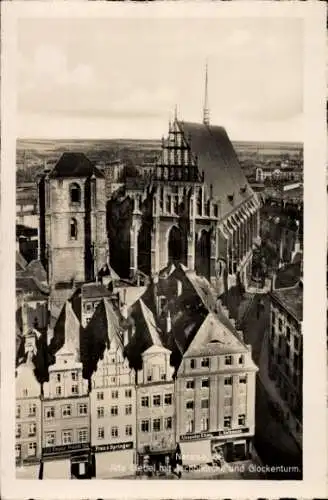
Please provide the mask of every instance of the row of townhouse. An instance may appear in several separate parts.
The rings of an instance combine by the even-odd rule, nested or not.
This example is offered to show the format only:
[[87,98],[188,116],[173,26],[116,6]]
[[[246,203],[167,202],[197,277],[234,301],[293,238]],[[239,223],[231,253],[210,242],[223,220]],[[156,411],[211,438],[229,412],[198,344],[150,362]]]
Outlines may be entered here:
[[[182,327],[181,320],[186,321],[186,314],[178,314],[171,306],[162,312],[162,323],[147,302],[155,287],[149,286],[145,295],[136,301],[124,322],[108,298],[102,299],[84,331],[84,337],[93,341],[88,344],[88,355],[95,365],[91,374],[86,372],[82,361],[85,357],[81,337],[81,326],[68,300],[58,321],[62,329],[61,341],[55,353],[54,363],[49,366],[49,380],[41,385],[36,379],[33,362],[33,342],[25,342],[25,346],[32,346],[24,362],[18,366],[16,381],[16,449],[17,471],[24,470],[20,466],[30,464],[31,475],[47,478],[131,476],[149,462],[153,465],[167,465],[179,444],[185,465],[211,462],[213,454],[220,448],[227,460],[241,459],[249,455],[255,424],[254,420],[256,367],[252,361],[251,348],[245,344],[227,316],[218,308],[216,312],[204,309],[202,314],[194,308],[198,322],[188,341],[183,345],[181,334],[187,327]],[[189,276],[185,275],[184,283],[178,283],[179,297],[173,298],[176,305],[188,297],[188,301],[201,296],[200,289],[192,295],[191,290],[196,288],[195,273]],[[160,280],[169,284],[170,294],[176,278]],[[25,333],[25,338],[35,338],[35,329]]]

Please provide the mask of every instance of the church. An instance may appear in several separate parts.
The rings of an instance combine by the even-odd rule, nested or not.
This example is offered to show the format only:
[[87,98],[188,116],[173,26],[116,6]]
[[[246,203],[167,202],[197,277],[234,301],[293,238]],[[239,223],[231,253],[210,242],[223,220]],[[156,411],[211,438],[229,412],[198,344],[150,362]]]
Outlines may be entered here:
[[248,183],[239,163],[237,155],[225,129],[210,123],[207,101],[207,74],[206,70],[205,100],[202,123],[191,123],[180,120],[175,112],[174,121],[169,124],[168,136],[162,139],[162,147],[158,160],[150,167],[137,169],[134,176],[128,175],[115,191],[106,192],[106,175],[82,154],[65,152],[52,171],[45,173],[39,184],[40,230],[40,257],[47,271],[50,288],[62,300],[67,299],[75,284],[95,280],[106,266],[112,269],[122,278],[136,284],[140,275],[150,279],[171,263],[180,263],[210,280],[219,297],[233,286],[242,285],[246,290],[251,274],[253,243],[259,239],[259,215],[260,203],[257,196]]

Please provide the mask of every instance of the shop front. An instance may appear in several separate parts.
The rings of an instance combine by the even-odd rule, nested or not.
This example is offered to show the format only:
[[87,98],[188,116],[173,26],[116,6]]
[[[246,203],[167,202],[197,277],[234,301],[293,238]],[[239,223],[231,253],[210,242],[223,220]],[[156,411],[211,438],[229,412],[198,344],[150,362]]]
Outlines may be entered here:
[[134,475],[136,467],[135,464],[135,452],[134,443],[132,442],[127,442],[94,446],[93,451],[95,459],[95,474],[96,478],[111,478]]
[[172,458],[175,452],[175,448],[171,447],[160,448],[159,446],[149,445],[150,446],[145,446],[140,450],[138,454],[137,473],[140,475],[146,474],[147,475],[163,475],[167,474],[171,472],[171,466]]
[[205,464],[213,464],[217,456],[221,456],[226,462],[240,461],[250,459],[250,451],[252,436],[249,435],[249,428],[235,430],[231,429],[222,431],[206,432],[194,434],[180,435],[180,445],[182,456],[182,460],[183,466],[197,466]]
[[94,476],[94,461],[91,454],[89,445],[81,444],[77,444],[57,446],[43,448],[42,453],[42,457],[40,473],[40,479],[88,479]]

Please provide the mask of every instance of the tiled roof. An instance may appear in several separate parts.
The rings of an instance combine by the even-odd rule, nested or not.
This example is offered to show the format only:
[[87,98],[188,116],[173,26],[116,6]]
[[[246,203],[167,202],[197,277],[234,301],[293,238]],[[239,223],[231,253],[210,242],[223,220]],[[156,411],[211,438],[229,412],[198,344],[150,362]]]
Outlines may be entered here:
[[27,262],[19,251],[16,251],[16,270],[24,270],[27,266]]
[[38,299],[43,300],[41,299],[46,299],[49,294],[49,287],[39,282],[35,277],[29,276],[16,276],[16,293],[20,292],[24,294],[28,294],[29,295],[36,300]]
[[[54,334],[49,346],[49,352],[52,357],[64,346],[68,344],[77,354],[80,353],[81,347],[81,334],[82,328],[80,322],[74,312],[70,302],[66,301],[63,307],[54,327]],[[51,359],[54,363],[54,358]]]
[[223,324],[215,314],[209,313],[205,319],[185,353],[185,356],[198,355],[211,355],[229,352],[246,352],[247,350],[246,346]]
[[140,306],[150,337],[152,344],[153,345],[157,345],[161,346],[162,344],[161,340],[159,336],[158,330],[154,316],[150,309],[146,306],[142,300],[141,298],[140,300]]
[[301,282],[298,282],[294,287],[283,289],[275,290],[271,292],[271,296],[281,304],[298,322],[302,322],[303,318],[303,286]]
[[100,283],[96,283],[92,282],[94,283],[87,283],[83,284],[81,288],[82,294],[82,299],[87,299],[109,297],[111,296],[111,292],[102,284]]
[[[242,170],[232,144],[224,128],[216,126],[208,126],[196,123],[178,122],[178,125],[191,149],[192,153],[197,156],[199,169],[204,172],[206,185],[213,185],[213,198],[220,201],[220,214],[222,218],[230,213],[234,208],[254,194]],[[230,202],[228,196],[233,196],[233,202]]]
[[87,177],[91,177],[93,174],[97,177],[103,178],[103,175],[86,156],[84,153],[65,152],[58,161],[53,169],[49,174],[49,178],[64,178]]
[[121,320],[120,313],[115,310],[111,302],[107,299],[103,298],[97,307],[90,321],[82,333],[81,360],[84,366],[84,371],[88,378],[96,371],[98,362],[103,356],[106,347],[109,348],[110,344],[114,337],[118,343],[123,349],[123,345],[121,331]]
[[297,261],[287,265],[279,270],[276,277],[275,285],[275,289],[288,288],[295,286],[298,283],[301,276],[301,260],[297,260]]

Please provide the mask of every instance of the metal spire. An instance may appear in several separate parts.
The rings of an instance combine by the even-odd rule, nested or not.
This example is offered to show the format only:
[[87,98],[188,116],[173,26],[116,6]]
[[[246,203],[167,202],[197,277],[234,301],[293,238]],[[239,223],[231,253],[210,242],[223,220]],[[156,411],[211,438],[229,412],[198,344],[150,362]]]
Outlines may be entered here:
[[205,95],[204,99],[203,118],[203,124],[208,126],[210,123],[209,111],[208,100],[208,63],[206,62],[205,81]]

